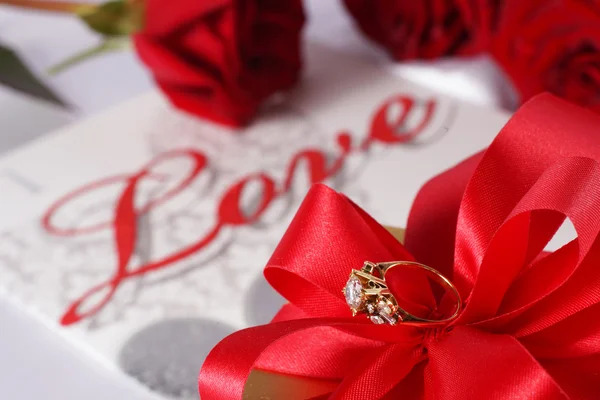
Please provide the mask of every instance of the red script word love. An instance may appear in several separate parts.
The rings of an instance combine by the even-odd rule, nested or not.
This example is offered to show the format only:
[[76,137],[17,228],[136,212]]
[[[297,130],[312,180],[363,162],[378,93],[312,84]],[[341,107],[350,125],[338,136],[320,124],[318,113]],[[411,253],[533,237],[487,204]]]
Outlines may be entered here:
[[[278,182],[265,172],[252,173],[231,184],[222,194],[216,208],[217,217],[215,225],[205,234],[190,245],[162,258],[131,268],[130,264],[137,240],[137,229],[136,222],[140,216],[150,212],[154,207],[167,201],[183,191],[206,170],[209,164],[209,158],[198,150],[187,149],[163,153],[155,158],[135,173],[108,177],[86,185],[62,197],[49,208],[42,219],[42,226],[49,234],[66,237],[108,230],[112,232],[116,246],[117,262],[110,278],[92,287],[71,303],[60,319],[61,325],[71,325],[93,316],[109,303],[122,283],[126,280],[168,267],[174,263],[200,251],[216,239],[223,228],[227,226],[233,227],[252,224],[260,219],[274,199],[288,192],[300,165],[306,164],[310,183],[317,183],[335,175],[343,168],[348,155],[354,152],[366,152],[375,142],[388,146],[410,142],[428,128],[438,108],[437,100],[431,99],[423,101],[399,94],[388,99],[378,107],[373,115],[368,134],[362,142],[354,144],[350,133],[341,132],[336,135],[339,152],[332,158],[322,150],[311,148],[302,149],[290,159],[283,182]],[[119,183],[123,188],[118,196],[112,219],[91,226],[70,228],[57,226],[53,221],[55,214],[81,196],[102,188]],[[176,186],[144,205],[136,207],[134,199],[137,191],[145,179],[156,179],[153,169],[162,162],[181,158],[191,161],[192,167]],[[249,216],[240,207],[242,195],[250,183],[262,186],[260,202]],[[418,122],[408,129],[408,120],[416,115]],[[402,110],[391,118],[393,108]]]

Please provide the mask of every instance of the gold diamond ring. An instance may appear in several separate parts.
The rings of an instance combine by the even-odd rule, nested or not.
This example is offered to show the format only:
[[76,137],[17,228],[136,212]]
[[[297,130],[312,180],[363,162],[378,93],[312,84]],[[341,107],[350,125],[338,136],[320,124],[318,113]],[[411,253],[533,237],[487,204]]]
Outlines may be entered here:
[[[364,313],[374,324],[386,324],[395,325],[401,322],[409,322],[413,325],[421,325],[425,326],[445,324],[455,319],[458,315],[462,306],[462,301],[458,291],[452,282],[436,270],[426,265],[414,262],[400,261],[377,263],[366,261],[360,270],[353,269],[347,282],[342,292],[354,316]],[[456,307],[454,312],[451,316],[440,319],[429,319],[416,316],[408,312],[398,305],[397,301],[390,291],[385,281],[385,274],[393,267],[419,268],[430,274],[432,278],[454,297]]]

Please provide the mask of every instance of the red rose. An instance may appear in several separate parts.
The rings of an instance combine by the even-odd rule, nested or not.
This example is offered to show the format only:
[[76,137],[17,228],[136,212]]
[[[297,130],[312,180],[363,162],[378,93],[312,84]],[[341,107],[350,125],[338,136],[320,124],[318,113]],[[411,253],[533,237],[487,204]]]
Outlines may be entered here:
[[535,1],[506,1],[500,11],[498,29],[493,41],[492,51],[498,62],[513,82],[520,95],[522,103],[537,93],[548,91],[589,108],[600,111],[600,0],[537,0]]
[[290,87],[297,81],[301,65],[300,48],[300,34],[304,21],[302,0],[146,0],[145,27],[134,38],[135,46],[141,59],[151,70],[158,85],[176,106],[194,114],[228,125],[238,126],[247,123],[256,112],[261,102],[274,93]]
[[361,29],[366,35],[384,47],[397,60],[421,58],[428,59],[452,55],[471,55],[485,50],[489,41],[490,23],[494,8],[487,5],[487,0],[402,0],[398,1],[378,0],[344,0],[347,7]]

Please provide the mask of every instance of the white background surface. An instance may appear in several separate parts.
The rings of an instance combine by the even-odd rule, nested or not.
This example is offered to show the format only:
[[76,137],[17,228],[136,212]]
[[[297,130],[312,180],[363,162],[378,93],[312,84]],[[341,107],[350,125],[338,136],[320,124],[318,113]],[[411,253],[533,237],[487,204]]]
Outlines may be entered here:
[[[73,107],[67,112],[26,98],[0,87],[0,153],[4,152],[72,120],[96,113],[150,88],[152,83],[143,67],[132,53],[118,53],[102,57],[80,65],[59,76],[46,77],[44,71],[68,56],[96,44],[100,40],[80,23],[71,17],[0,8],[0,42],[15,49],[32,69],[44,77],[45,81]],[[150,399],[155,397],[132,383],[121,374],[89,361],[88,356],[64,341],[33,317],[0,296],[0,399],[94,400],[107,399]],[[377,49],[356,31],[337,1],[307,0],[310,21],[306,36],[348,52],[358,53],[384,65],[402,76],[471,102],[492,106],[511,106],[511,91],[491,62],[484,57],[466,61],[448,60],[429,65],[394,65]]]

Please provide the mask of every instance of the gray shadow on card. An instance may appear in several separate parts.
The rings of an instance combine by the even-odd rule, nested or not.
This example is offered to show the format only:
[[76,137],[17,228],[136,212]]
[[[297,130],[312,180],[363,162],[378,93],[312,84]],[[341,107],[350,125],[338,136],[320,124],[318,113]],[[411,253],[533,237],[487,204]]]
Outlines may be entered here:
[[158,322],[145,328],[131,337],[124,345],[119,355],[119,365],[129,375],[133,377],[152,390],[175,399],[198,399],[197,379],[200,368],[209,351],[222,339],[236,330],[232,327],[209,319],[172,319]]
[[254,281],[248,291],[244,311],[247,323],[250,325],[260,325],[269,323],[280,309],[287,301],[271,287],[261,273]]

